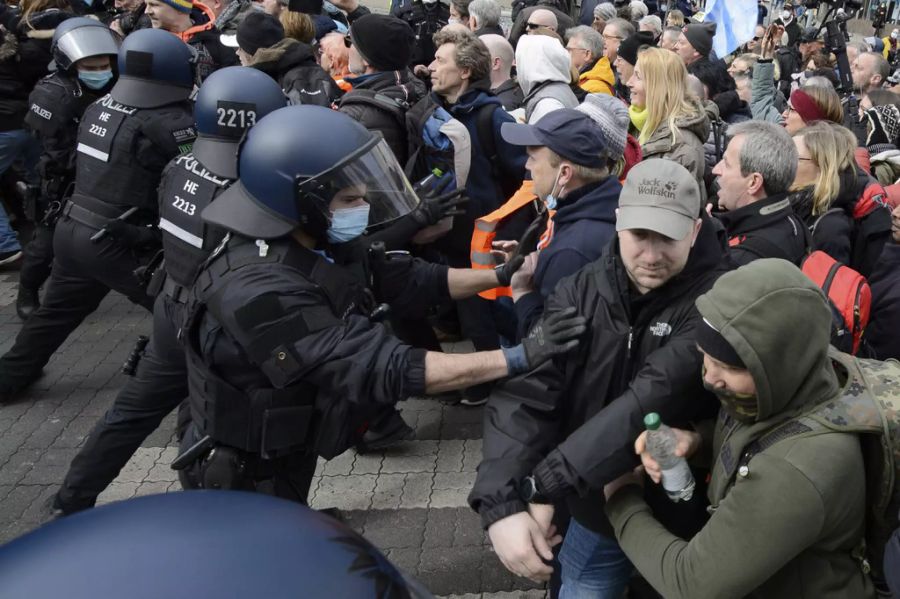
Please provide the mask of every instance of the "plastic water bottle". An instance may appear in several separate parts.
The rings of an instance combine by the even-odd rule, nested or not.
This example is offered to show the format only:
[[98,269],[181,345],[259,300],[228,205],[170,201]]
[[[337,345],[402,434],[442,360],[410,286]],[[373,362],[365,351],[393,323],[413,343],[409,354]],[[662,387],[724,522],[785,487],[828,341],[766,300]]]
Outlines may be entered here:
[[695,480],[685,458],[674,455],[677,442],[676,434],[669,427],[662,423],[658,413],[650,413],[645,416],[644,423],[647,430],[646,447],[650,454],[660,465],[662,477],[661,483],[669,498],[674,502],[691,500],[695,487]]

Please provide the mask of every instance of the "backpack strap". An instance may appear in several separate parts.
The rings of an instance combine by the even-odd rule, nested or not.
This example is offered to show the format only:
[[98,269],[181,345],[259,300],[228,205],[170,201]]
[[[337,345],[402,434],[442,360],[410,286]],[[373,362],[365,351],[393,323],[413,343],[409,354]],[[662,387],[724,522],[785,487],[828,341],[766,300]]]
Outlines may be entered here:
[[365,89],[355,89],[344,96],[339,103],[339,107],[350,105],[366,105],[387,112],[398,121],[405,131],[406,125],[405,115],[410,106],[407,103],[393,98],[385,94]]
[[502,173],[493,125],[494,113],[501,106],[493,102],[480,107],[476,116],[476,129],[480,144],[490,164],[492,178],[504,201],[511,195],[512,191],[507,192],[504,184],[506,180]]

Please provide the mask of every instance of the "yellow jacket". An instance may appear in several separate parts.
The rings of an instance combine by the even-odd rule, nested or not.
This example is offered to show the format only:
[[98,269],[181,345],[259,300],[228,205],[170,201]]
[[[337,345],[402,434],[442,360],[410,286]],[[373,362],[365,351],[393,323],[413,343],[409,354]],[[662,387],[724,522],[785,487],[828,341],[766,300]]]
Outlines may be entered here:
[[580,74],[579,81],[579,87],[590,93],[598,93],[614,95],[615,76],[607,56],[602,56],[591,69]]

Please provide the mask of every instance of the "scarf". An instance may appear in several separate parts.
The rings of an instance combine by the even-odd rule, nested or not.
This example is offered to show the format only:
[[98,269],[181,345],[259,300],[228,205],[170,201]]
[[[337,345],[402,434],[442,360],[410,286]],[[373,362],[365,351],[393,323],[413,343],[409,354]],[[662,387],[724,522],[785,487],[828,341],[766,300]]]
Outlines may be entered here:
[[640,132],[639,142],[642,144],[646,141],[643,131],[645,125],[648,118],[648,115],[646,107],[640,108],[633,105],[630,105],[628,110],[630,119],[633,126]]

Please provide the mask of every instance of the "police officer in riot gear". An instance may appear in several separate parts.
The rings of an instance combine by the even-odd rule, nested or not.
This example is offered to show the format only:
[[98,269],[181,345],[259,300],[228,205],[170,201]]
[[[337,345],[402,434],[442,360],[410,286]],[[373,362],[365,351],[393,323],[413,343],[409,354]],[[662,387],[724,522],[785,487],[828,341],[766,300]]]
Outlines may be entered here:
[[112,60],[118,53],[118,40],[110,29],[95,19],[80,17],[66,20],[55,29],[51,49],[57,71],[40,80],[29,97],[29,111],[25,118],[25,124],[41,142],[42,152],[38,167],[40,186],[29,193],[30,217],[36,225],[32,239],[24,248],[16,306],[18,316],[25,321],[39,305],[39,289],[49,276],[53,257],[53,226],[75,176],[76,138],[80,121],[87,107],[109,91],[115,82]]
[[105,415],[100,419],[72,464],[64,482],[54,501],[54,508],[66,514],[93,506],[97,497],[117,475],[148,435],[159,426],[164,417],[188,395],[187,372],[182,345],[176,336],[184,318],[183,308],[187,293],[201,264],[225,233],[201,221],[201,213],[237,176],[237,156],[239,141],[249,127],[270,112],[288,104],[281,88],[261,71],[247,67],[227,67],[211,74],[199,89],[195,106],[197,136],[192,153],[178,156],[164,170],[159,189],[159,224],[164,254],[164,281],[154,303],[152,336],[134,374]]
[[[406,346],[370,317],[385,311],[374,305],[366,265],[334,262],[329,245],[357,238],[367,229],[393,222],[415,208],[418,200],[386,143],[344,114],[315,106],[291,106],[271,113],[248,132],[240,155],[239,180],[203,211],[203,220],[231,231],[200,270],[189,299],[183,332],[188,365],[192,422],[173,467],[187,469],[180,478],[185,486],[253,490],[305,502],[318,455],[330,459],[352,446],[375,410],[408,397],[460,388],[522,372],[576,346],[585,321],[571,313],[537,326],[535,335],[514,348],[471,354],[444,354]],[[405,276],[393,278],[406,287],[385,293],[395,311],[424,298],[463,297],[508,281],[512,273],[506,265],[495,271],[460,270],[413,260],[400,260]]]
[[189,99],[194,86],[193,50],[169,33],[157,30],[141,30],[126,37],[118,53],[119,78],[110,93],[86,109],[77,136],[76,180],[73,195],[63,208],[54,233],[54,263],[41,305],[22,327],[13,346],[0,360],[0,402],[8,399],[39,377],[43,367],[68,336],[113,288],[150,311],[153,300],[145,293],[145,284],[134,275],[136,270],[145,266],[159,249],[157,196],[156,191],[163,168],[176,155],[190,151],[195,134]]

